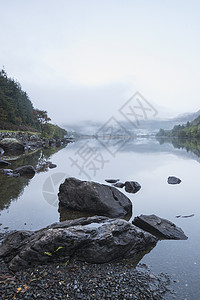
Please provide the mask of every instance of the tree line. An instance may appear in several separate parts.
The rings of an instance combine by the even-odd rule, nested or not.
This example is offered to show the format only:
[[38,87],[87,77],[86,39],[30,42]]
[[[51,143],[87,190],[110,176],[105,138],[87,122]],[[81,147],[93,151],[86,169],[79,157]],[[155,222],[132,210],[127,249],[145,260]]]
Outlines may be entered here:
[[0,129],[8,130],[35,131],[41,132],[43,136],[50,138],[51,137],[59,138],[64,136],[67,132],[63,129],[56,125],[49,124],[50,119],[46,111],[35,109],[27,93],[22,90],[20,83],[13,79],[8,77],[4,69],[0,70]]
[[200,116],[199,116],[191,122],[187,122],[186,124],[179,125],[175,125],[172,130],[166,130],[160,129],[160,130],[157,134],[157,136],[164,137],[176,137],[186,139],[195,139],[200,140]]

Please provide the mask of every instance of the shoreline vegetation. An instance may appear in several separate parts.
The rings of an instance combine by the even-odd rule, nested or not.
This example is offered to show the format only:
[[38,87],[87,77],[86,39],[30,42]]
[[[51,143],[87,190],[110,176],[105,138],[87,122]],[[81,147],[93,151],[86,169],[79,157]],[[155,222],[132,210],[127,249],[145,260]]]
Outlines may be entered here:
[[170,138],[174,138],[174,137],[179,139],[186,140],[200,141],[200,115],[192,121],[190,123],[189,121],[185,124],[180,125],[176,125],[172,128],[174,129],[168,130],[160,129],[159,131],[156,135],[156,137]]

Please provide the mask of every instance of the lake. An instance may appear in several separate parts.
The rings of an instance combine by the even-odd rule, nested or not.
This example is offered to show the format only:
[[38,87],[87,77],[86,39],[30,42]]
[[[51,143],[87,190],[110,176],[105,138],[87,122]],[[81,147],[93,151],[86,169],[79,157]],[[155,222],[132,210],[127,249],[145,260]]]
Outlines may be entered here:
[[[36,230],[57,221],[78,217],[82,215],[66,211],[58,213],[58,202],[57,195],[59,187],[66,177],[71,176],[86,180],[92,180],[105,184],[105,179],[118,178],[122,181],[131,180],[138,181],[143,188],[136,194],[129,194],[122,190],[131,200],[133,204],[133,213],[130,221],[136,216],[143,214],[155,214],[173,222],[184,231],[189,239],[185,241],[175,241],[171,240],[159,241],[157,245],[151,252],[144,256],[140,262],[146,264],[156,273],[168,273],[172,279],[172,286],[176,293],[176,299],[200,299],[200,291],[199,287],[200,279],[200,200],[199,195],[200,161],[198,156],[191,152],[184,149],[174,148],[170,142],[161,144],[154,138],[140,138],[131,139],[126,138],[116,139],[106,138],[98,139],[82,139],[77,142],[69,144],[64,148],[55,150],[37,151],[32,154],[13,159],[11,167],[15,168],[21,165],[30,164],[37,168],[38,172],[32,179],[22,178],[9,178],[0,174],[1,193],[0,200],[0,232],[15,230]],[[168,185],[167,178],[171,175],[179,177],[182,181],[179,185]],[[45,164],[50,161],[58,166],[54,169],[48,169]],[[194,214],[192,217],[183,217]]]

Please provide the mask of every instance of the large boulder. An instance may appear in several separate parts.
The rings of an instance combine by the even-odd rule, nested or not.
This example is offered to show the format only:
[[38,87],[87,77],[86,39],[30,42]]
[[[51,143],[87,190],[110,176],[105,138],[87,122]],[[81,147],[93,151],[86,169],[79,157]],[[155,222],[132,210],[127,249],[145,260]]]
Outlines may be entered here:
[[0,146],[5,152],[5,154],[21,154],[23,153],[25,149],[24,144],[20,141],[14,138],[4,138],[4,139],[0,141]]
[[97,217],[83,218],[77,219],[54,224],[35,232],[27,231],[17,231],[7,236],[0,247],[0,255],[8,265],[11,271],[15,271],[37,265],[55,262],[65,262],[71,258],[91,263],[104,263],[112,261],[116,259],[134,257],[138,256],[142,252],[144,256],[144,251],[148,252],[157,243],[158,239],[138,228],[126,221],[121,219],[111,219],[104,217]]
[[129,198],[122,193],[114,187],[90,181],[82,181],[75,178],[67,178],[64,183],[60,185],[58,197],[59,197],[59,207],[65,207],[71,209],[80,211],[91,212],[98,215],[102,215],[112,217],[120,217],[124,216],[128,214],[132,215],[132,204]]
[[152,234],[161,239],[186,240],[188,238],[184,233],[182,229],[178,227],[173,223],[165,219],[159,217],[153,214],[151,215],[141,215],[137,217],[135,217],[132,223],[142,229]]
[[15,169],[13,173],[15,174],[19,174],[21,176],[31,177],[32,178],[35,174],[36,171],[35,170],[33,166],[29,165],[24,165],[26,166],[22,166]]

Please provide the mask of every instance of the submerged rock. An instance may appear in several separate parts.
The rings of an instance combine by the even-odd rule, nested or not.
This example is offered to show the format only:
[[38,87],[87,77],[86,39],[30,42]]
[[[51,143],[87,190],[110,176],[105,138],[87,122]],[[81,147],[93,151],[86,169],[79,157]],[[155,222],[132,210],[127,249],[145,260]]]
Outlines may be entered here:
[[95,214],[107,216],[112,217],[120,217],[124,216],[128,214],[131,215],[132,213],[132,204],[129,198],[122,193],[114,187],[90,181],[82,181],[75,178],[67,178],[64,183],[60,185],[58,197],[59,199],[59,207],[65,207],[71,209],[80,211],[91,212]]
[[134,181],[126,181],[125,184],[125,191],[129,193],[134,193],[138,192],[141,188],[141,186],[138,182]]
[[189,214],[191,215],[186,215],[182,216],[182,218],[186,218],[193,217],[195,215],[193,214]]
[[169,176],[167,182],[168,180],[168,184],[180,184],[181,183],[181,179],[178,178],[174,176]]
[[14,138],[5,138],[0,141],[0,146],[5,152],[5,154],[21,154],[23,153],[25,149],[24,144],[20,141]]
[[0,257],[2,257],[12,271],[17,271],[23,268],[27,268],[35,265],[56,262],[67,261],[72,257],[75,259],[91,263],[103,263],[112,261],[116,259],[132,257],[143,251],[148,251],[157,244],[158,239],[124,220],[120,219],[111,219],[104,217],[97,217],[76,219],[53,224],[45,228],[35,232],[27,231],[17,231],[7,236],[0,247]]
[[139,216],[134,218],[133,222],[132,223],[142,229],[154,235],[159,238],[163,239],[184,240],[188,239],[188,238],[184,233],[182,229],[178,227],[173,223],[165,219],[159,217],[155,215],[141,215]]

